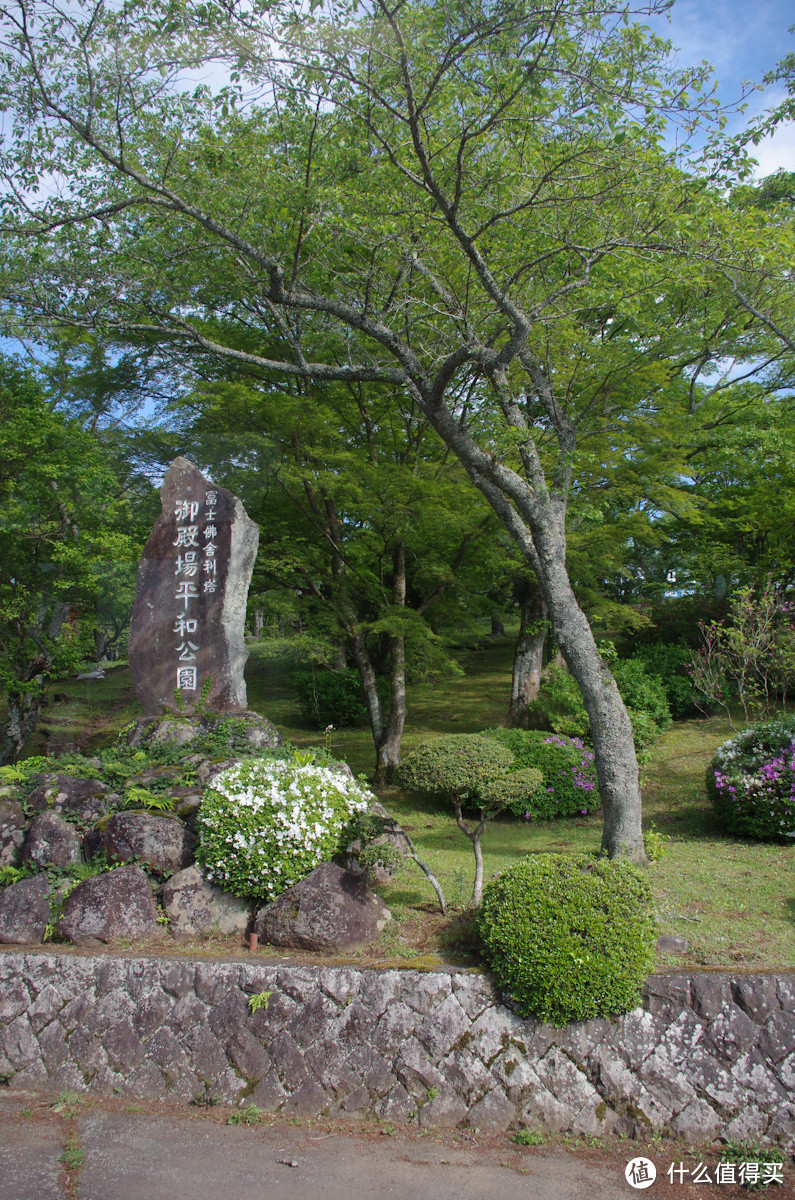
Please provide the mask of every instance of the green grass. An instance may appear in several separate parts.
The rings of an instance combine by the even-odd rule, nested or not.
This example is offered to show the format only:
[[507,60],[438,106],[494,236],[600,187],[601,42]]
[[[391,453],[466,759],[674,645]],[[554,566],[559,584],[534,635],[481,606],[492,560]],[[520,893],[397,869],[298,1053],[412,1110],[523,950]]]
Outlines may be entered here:
[[[691,944],[687,956],[660,956],[659,966],[777,968],[795,966],[795,845],[753,843],[728,837],[717,831],[705,791],[703,774],[716,746],[734,732],[723,717],[674,723],[654,748],[644,779],[644,824],[662,835],[666,855],[648,867],[662,933],[684,936]],[[436,734],[477,731],[503,721],[509,694],[513,641],[457,651],[465,676],[410,684],[404,750]],[[380,797],[405,827],[454,906],[465,906],[471,891],[473,860],[470,844],[456,827],[451,813],[444,804],[419,804],[412,795],[388,786]],[[487,879],[523,854],[545,851],[597,851],[601,837],[601,814],[530,824],[507,818],[492,823],[483,839]],[[63,710],[87,751],[112,739],[113,730],[137,712],[127,669],[121,666],[87,690],[84,684],[55,684],[53,690],[70,694],[68,704],[51,706],[45,721],[55,728]],[[323,734],[303,724],[290,680],[292,663],[263,644],[253,647],[247,670],[249,706],[271,718],[285,737],[298,746],[323,743]],[[410,863],[382,893],[396,918],[384,935],[384,950],[410,958],[418,952],[409,945],[414,918],[436,910],[435,896],[422,875]],[[374,761],[372,739],[368,728],[333,730],[330,748],[357,773],[370,774]],[[448,955],[458,936],[456,922],[442,935],[441,955]],[[34,741],[28,752],[42,752]]]
[[[655,746],[644,779],[644,825],[663,834],[665,855],[648,867],[661,933],[688,938],[691,951],[685,956],[660,955],[660,966],[779,968],[795,965],[795,846],[747,842],[724,836],[715,826],[704,784],[705,771],[717,745],[734,734],[725,717],[674,723]],[[457,654],[466,676],[409,685],[404,750],[433,735],[454,732],[474,732],[502,722],[507,708],[513,645],[512,640]],[[419,804],[411,795],[389,786],[380,798],[406,828],[452,905],[466,905],[471,891],[472,857],[470,845],[455,825],[445,805]],[[602,821],[600,813],[530,825],[510,818],[495,821],[483,837],[487,878],[495,876],[517,857],[538,851],[594,851],[600,846]],[[253,650],[248,672],[250,703],[276,722],[283,734],[298,745],[318,743],[323,737],[303,724],[289,684],[289,666],[269,658],[265,645]],[[382,894],[398,917],[417,907],[434,907],[433,891],[413,867],[407,867]],[[373,768],[373,742],[367,728],[332,732],[332,749],[357,772],[370,773]],[[390,934],[393,942],[400,941],[398,929]]]
[[[404,749],[408,750],[422,740],[442,733],[473,732],[501,723],[507,710],[514,643],[509,639],[486,648],[458,651],[455,656],[466,672],[463,677],[445,677],[408,685],[408,719],[403,742]],[[249,707],[266,715],[277,725],[283,735],[297,746],[317,744],[323,741],[323,735],[303,722],[290,678],[295,665],[283,654],[273,654],[266,643],[252,646],[246,674]],[[370,774],[374,767],[374,749],[369,727],[334,730],[330,736],[331,749],[357,773]]]
[[60,1161],[67,1170],[72,1171],[77,1170],[85,1164],[85,1153],[79,1142],[78,1135],[74,1135],[68,1139],[60,1157]]

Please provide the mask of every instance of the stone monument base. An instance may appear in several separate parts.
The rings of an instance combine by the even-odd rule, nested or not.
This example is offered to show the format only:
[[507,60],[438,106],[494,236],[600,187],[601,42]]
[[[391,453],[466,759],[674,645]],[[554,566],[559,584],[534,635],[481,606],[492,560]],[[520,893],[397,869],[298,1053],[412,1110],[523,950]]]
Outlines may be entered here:
[[241,711],[232,710],[209,715],[197,716],[167,714],[160,717],[146,716],[139,717],[125,732],[126,742],[133,747],[172,743],[180,746],[189,744],[196,739],[217,732],[228,731],[228,746],[231,751],[241,732],[245,743],[259,750],[266,750],[278,747],[282,739],[275,726],[261,714],[246,710]]

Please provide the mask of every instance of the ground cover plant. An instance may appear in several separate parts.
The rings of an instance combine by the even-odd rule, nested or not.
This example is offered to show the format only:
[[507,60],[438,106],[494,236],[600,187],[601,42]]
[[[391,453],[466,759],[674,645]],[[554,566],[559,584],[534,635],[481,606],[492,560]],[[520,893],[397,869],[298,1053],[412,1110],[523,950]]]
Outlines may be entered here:
[[[683,957],[658,951],[658,967],[737,967],[772,969],[795,966],[795,910],[791,882],[795,857],[793,842],[754,842],[720,830],[703,782],[716,748],[733,734],[725,715],[673,722],[651,748],[644,782],[644,829],[663,851],[647,869],[660,933],[686,937],[690,947]],[[475,963],[470,921],[462,911],[471,896],[473,852],[451,819],[449,804],[419,797],[395,785],[379,790],[379,798],[408,832],[420,857],[442,884],[451,911],[443,917],[432,888],[413,864],[403,869],[382,892],[394,918],[374,946],[358,957],[364,963],[431,967],[442,962]],[[405,736],[406,751],[435,736],[457,732],[475,733],[498,726],[508,706],[513,645],[510,638],[493,643],[484,637],[453,649],[464,673],[459,678],[427,680],[409,684],[410,717]],[[323,739],[302,720],[290,677],[294,664],[264,643],[253,646],[246,674],[250,707],[268,716],[295,747],[310,747],[326,740],[332,757],[348,762],[356,775],[372,769],[372,736],[366,726],[330,731]],[[599,846],[601,824],[599,812],[577,813],[567,817],[528,821],[502,815],[491,823],[483,848],[486,882],[525,855],[553,851],[593,853]],[[112,741],[118,728],[108,724],[104,687],[113,686],[112,699],[126,720],[134,702],[127,672],[122,666],[106,679],[92,684],[91,690],[59,681],[53,690],[69,694],[69,718],[80,731],[81,749],[95,754]],[[224,955],[241,953],[239,947],[220,937],[173,946],[168,953]],[[47,719],[54,725],[62,706],[53,700]],[[44,751],[46,743],[33,741],[29,751]]]

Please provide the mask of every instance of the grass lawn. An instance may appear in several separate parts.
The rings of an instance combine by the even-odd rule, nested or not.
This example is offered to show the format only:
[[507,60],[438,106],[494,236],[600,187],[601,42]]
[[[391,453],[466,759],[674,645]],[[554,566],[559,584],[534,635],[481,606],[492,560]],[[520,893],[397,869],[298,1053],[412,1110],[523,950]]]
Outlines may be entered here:
[[[727,720],[719,717],[676,723],[663,734],[644,772],[644,825],[663,835],[664,857],[649,865],[648,876],[655,898],[661,933],[685,936],[691,947],[686,955],[659,957],[659,967],[720,967],[756,970],[795,967],[795,846],[734,840],[717,832],[705,792],[704,773],[715,747],[733,734]],[[509,696],[512,644],[510,640],[486,648],[460,651],[464,676],[410,685],[404,749],[439,733],[477,731],[502,722]],[[411,863],[382,892],[395,918],[374,948],[366,953],[367,962],[405,962],[418,966],[469,959],[469,919],[461,911],[442,921],[432,888]],[[451,811],[441,805],[419,805],[411,795],[389,786],[379,796],[411,835],[419,853],[442,884],[449,904],[463,910],[471,891],[473,860],[470,844],[455,826]],[[49,742],[78,740],[86,749],[112,740],[114,730],[137,713],[127,669],[119,666],[100,682],[56,684],[52,690],[70,698],[51,705],[42,724],[50,731]],[[602,838],[599,812],[587,816],[532,824],[506,818],[494,822],[483,837],[486,878],[492,877],[519,856],[537,851],[596,851]],[[290,664],[263,645],[253,647],[247,670],[249,706],[272,719],[284,736],[298,746],[322,743],[323,735],[303,724],[290,680]],[[333,730],[330,748],[358,773],[370,773],[374,760],[369,729]],[[29,752],[43,753],[43,742],[38,737]]]

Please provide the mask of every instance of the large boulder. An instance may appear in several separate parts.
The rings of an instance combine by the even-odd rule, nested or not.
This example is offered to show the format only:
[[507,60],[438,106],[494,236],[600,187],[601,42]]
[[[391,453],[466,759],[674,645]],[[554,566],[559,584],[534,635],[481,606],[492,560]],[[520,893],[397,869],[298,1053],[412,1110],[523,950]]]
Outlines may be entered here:
[[40,944],[44,939],[47,926],[51,918],[50,907],[51,882],[45,872],[32,876],[0,890],[0,944]]
[[163,907],[169,918],[172,933],[181,936],[198,936],[244,934],[251,920],[251,906],[238,898],[216,887],[207,880],[199,867],[194,865],[174,874],[163,888]]
[[127,865],[84,880],[69,895],[64,902],[62,914],[56,926],[57,935],[78,944],[96,940],[107,942],[121,938],[135,939],[160,935],[163,931],[158,921],[158,915],[148,878],[140,867]]
[[392,917],[382,900],[372,892],[363,876],[350,873],[333,863],[322,863],[305,878],[258,911],[255,918],[254,930],[264,940],[276,946],[336,952],[354,950],[372,942]]
[[17,855],[23,844],[25,836],[26,820],[20,801],[11,797],[1,797],[0,802],[0,866],[10,865],[16,861]]
[[56,812],[47,810],[35,817],[30,826],[22,850],[23,861],[31,863],[40,868],[49,866],[64,867],[81,862],[81,845],[79,835],[75,827]]
[[184,823],[178,818],[164,817],[133,811],[116,813],[109,820],[102,833],[102,844],[110,861],[127,861],[133,859],[146,863],[156,871],[165,872],[175,872],[192,862],[194,838]]
[[380,822],[382,832],[373,841],[371,845],[377,849],[384,848],[384,862],[375,864],[368,868],[363,868],[359,859],[362,848],[362,841],[358,839],[348,845],[345,860],[346,869],[355,874],[364,874],[369,881],[379,885],[387,884],[393,879],[408,854],[408,844],[407,837],[394,817],[378,801],[370,801],[369,813]]
[[68,814],[84,826],[92,824],[112,808],[113,799],[107,786],[99,780],[59,773],[44,773],[35,777],[35,785],[28,798],[28,805],[32,811],[39,813],[49,810]]
[[274,749],[280,745],[282,740],[277,728],[266,718],[257,713],[247,712],[245,716],[246,725],[244,733],[245,741],[256,750]]

